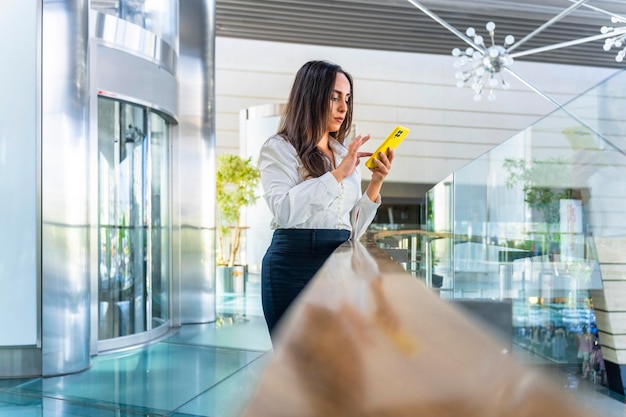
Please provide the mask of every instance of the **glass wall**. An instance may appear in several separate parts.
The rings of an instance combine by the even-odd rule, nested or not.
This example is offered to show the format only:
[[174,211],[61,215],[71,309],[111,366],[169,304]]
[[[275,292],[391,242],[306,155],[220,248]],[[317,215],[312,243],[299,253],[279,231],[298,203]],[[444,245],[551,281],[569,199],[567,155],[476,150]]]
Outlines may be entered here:
[[626,73],[620,72],[459,170],[431,190],[426,196],[428,232],[421,256],[428,260],[424,277],[443,297],[459,299],[511,300],[513,309],[514,343],[558,363],[580,362],[579,347],[585,340],[600,344],[594,307],[594,294],[603,294],[602,263],[624,263],[617,251],[626,235],[626,123],[620,112],[626,102]]
[[149,246],[147,252],[151,254],[150,284],[149,293],[151,297],[151,312],[148,313],[148,317],[152,317],[152,326],[156,327],[167,322],[169,318],[169,289],[168,284],[170,280],[170,218],[169,205],[170,199],[169,168],[169,125],[163,117],[156,113],[150,111],[150,137],[151,145],[150,170],[151,176],[150,193],[149,193],[151,208],[147,213],[149,217],[147,221],[151,235],[148,240]]
[[101,97],[98,100],[99,201],[99,283],[99,340],[108,339],[145,332],[164,324],[169,319],[168,288],[170,264],[169,205],[169,128],[166,119],[145,107],[117,100]]
[[422,259],[421,270],[428,285],[439,290],[443,297],[452,297],[448,290],[453,288],[452,272],[453,247],[451,238],[453,231],[453,176],[451,175],[428,191],[425,203],[426,219],[426,228],[430,233],[424,236],[422,242]]

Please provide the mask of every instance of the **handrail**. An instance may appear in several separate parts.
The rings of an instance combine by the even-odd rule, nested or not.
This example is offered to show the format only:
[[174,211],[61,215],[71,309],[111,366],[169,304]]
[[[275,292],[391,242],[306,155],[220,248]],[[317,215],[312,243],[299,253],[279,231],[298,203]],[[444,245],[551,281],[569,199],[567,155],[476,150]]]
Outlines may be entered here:
[[389,230],[373,232],[373,238],[375,241],[389,236],[400,236],[417,234],[433,238],[455,238],[454,234],[450,233],[438,232],[432,232],[421,229],[404,229],[402,230]]
[[439,298],[420,281],[414,279],[375,245],[369,235],[364,243],[349,241],[335,251],[288,312],[277,331],[273,356],[264,371],[254,394],[242,412],[242,417],[289,416],[297,415],[318,416],[394,416],[425,415],[473,417],[487,415],[584,416],[583,408],[573,399],[567,398],[551,379],[525,368],[507,354],[499,343],[451,304]]

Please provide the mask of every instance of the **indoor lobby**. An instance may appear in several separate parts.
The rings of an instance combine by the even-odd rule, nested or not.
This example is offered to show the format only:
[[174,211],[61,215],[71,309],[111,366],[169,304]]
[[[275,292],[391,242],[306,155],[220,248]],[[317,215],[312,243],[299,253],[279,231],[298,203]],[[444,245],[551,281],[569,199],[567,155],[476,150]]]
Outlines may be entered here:
[[[620,108],[626,103],[626,4],[612,0],[481,0],[477,2],[393,0],[266,0],[9,0],[0,13],[0,48],[8,58],[0,73],[4,93],[0,103],[0,318],[0,416],[184,417],[347,416],[626,415],[626,200],[626,128]],[[337,62],[354,76],[354,115],[349,140],[362,133],[372,134],[371,151],[397,125],[410,128],[382,190],[382,204],[364,237],[339,246],[290,309],[272,340],[264,318],[261,297],[261,261],[272,237],[271,216],[256,182],[254,196],[228,224],[221,203],[232,187],[220,185],[223,155],[256,161],[262,143],[277,131],[296,70],[311,58]],[[371,178],[363,166],[363,190]]]

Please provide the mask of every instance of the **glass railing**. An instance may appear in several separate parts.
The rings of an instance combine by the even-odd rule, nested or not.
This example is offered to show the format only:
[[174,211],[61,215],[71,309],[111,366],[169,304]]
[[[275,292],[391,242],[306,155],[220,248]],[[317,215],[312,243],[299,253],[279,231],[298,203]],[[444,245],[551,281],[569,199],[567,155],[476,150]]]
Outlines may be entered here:
[[601,344],[607,358],[618,363],[618,337],[597,322],[595,305],[601,303],[605,323],[610,312],[603,284],[603,276],[623,276],[626,255],[623,250],[626,240],[626,124],[621,110],[626,102],[626,73],[621,71],[452,174],[429,191],[426,196],[426,230],[421,232],[420,263],[418,276],[439,293],[442,298],[460,299],[507,300],[512,303],[513,344],[558,363],[581,363],[589,348],[580,344]]

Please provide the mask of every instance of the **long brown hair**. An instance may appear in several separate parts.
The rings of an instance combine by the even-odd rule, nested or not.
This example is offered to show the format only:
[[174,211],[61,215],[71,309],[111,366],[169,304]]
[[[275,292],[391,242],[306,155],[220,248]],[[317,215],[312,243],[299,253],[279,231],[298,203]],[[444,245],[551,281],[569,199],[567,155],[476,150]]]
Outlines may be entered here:
[[344,121],[337,132],[331,132],[331,136],[343,144],[344,140],[348,134],[352,123],[353,105],[353,81],[351,76],[338,65],[325,61],[309,61],[300,68],[296,75],[278,133],[294,146],[305,168],[311,177],[318,177],[331,170],[332,166],[328,157],[316,146],[324,134],[330,117],[331,98],[334,93],[335,82],[337,73],[343,73],[350,82],[350,97],[347,104],[347,110]]

